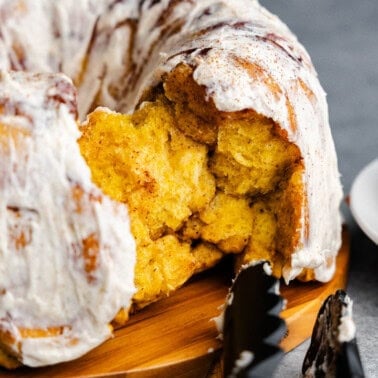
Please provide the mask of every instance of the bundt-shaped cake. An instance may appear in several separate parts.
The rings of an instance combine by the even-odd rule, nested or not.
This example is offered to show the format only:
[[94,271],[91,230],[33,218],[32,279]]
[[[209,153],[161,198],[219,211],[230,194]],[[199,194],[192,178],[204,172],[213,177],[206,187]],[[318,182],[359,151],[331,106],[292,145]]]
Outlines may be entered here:
[[[0,0],[0,222],[1,258],[0,289],[0,345],[6,355],[2,364],[12,359],[31,366],[55,363],[80,356],[108,337],[110,320],[125,321],[129,307],[141,308],[175,290],[194,274],[215,265],[226,254],[235,254],[235,268],[260,260],[270,260],[274,275],[289,281],[294,279],[327,281],[332,277],[341,240],[341,223],[339,211],[341,192],[335,150],[330,131],[325,96],[307,53],[283,23],[253,0],[58,0]],[[71,77],[77,89],[77,104],[73,85],[57,71]],[[48,282],[49,296],[39,285]],[[93,318],[94,305],[98,310]]]

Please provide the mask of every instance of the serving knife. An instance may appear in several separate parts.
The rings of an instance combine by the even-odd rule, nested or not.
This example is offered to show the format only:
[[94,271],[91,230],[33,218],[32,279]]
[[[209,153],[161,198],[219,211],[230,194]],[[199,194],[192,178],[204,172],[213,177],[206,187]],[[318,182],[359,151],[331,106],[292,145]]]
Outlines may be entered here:
[[235,377],[239,378],[250,377],[271,377],[284,353],[278,345],[286,332],[286,324],[279,316],[284,304],[284,300],[279,293],[279,280],[272,276],[269,263],[265,262],[243,267],[237,275],[228,294],[224,310],[223,329],[223,365],[224,377]]

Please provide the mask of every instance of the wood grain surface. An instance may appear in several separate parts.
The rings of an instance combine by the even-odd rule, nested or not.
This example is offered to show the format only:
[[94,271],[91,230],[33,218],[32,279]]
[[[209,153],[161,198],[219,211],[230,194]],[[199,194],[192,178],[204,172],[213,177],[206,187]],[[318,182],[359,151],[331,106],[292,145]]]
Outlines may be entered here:
[[[212,270],[193,278],[182,288],[170,297],[153,304],[131,317],[126,326],[115,331],[116,336],[78,360],[38,369],[22,368],[12,371],[0,370],[0,377],[11,377],[15,378],[26,377],[78,377],[125,377],[129,378],[176,377],[185,378],[218,377],[222,375],[218,362],[221,355],[221,341],[217,339],[217,332],[214,322],[210,320],[220,314],[219,307],[223,303],[230,285],[232,273],[227,265],[223,264]],[[347,232],[343,231],[343,244],[337,260],[337,271],[333,280],[327,284],[292,282],[289,287],[282,283],[281,293],[287,301],[287,308],[281,313],[287,323],[288,333],[282,343],[283,350],[288,351],[300,344],[310,336],[316,316],[321,304],[328,295],[346,286],[349,257],[349,242]]]

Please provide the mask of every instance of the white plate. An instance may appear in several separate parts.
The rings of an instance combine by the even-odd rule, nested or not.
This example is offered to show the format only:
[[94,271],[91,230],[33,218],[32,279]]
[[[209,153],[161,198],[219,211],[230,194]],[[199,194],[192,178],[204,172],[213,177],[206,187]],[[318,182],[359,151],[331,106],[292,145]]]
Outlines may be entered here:
[[355,220],[367,236],[377,244],[378,244],[378,158],[377,158],[365,167],[357,176],[353,183],[350,195],[350,207]]

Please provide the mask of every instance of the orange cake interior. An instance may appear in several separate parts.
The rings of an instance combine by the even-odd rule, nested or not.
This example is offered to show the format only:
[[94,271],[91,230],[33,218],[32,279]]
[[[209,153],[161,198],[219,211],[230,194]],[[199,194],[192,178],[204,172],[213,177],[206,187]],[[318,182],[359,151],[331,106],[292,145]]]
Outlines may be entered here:
[[134,297],[134,307],[140,308],[170,293],[194,274],[215,265],[225,254],[235,254],[238,266],[250,261],[265,259],[271,261],[274,275],[281,276],[282,267],[289,261],[294,248],[298,247],[303,205],[303,165],[298,147],[287,140],[287,136],[273,121],[250,110],[232,113],[219,112],[212,102],[206,101],[205,90],[192,80],[192,68],[181,64],[164,79],[164,85],[145,96],[146,101],[132,115],[124,115],[99,108],[92,113],[81,127],[82,135],[79,142],[82,153],[91,169],[94,182],[109,196],[128,205],[132,230],[137,246],[136,282],[137,292]]

